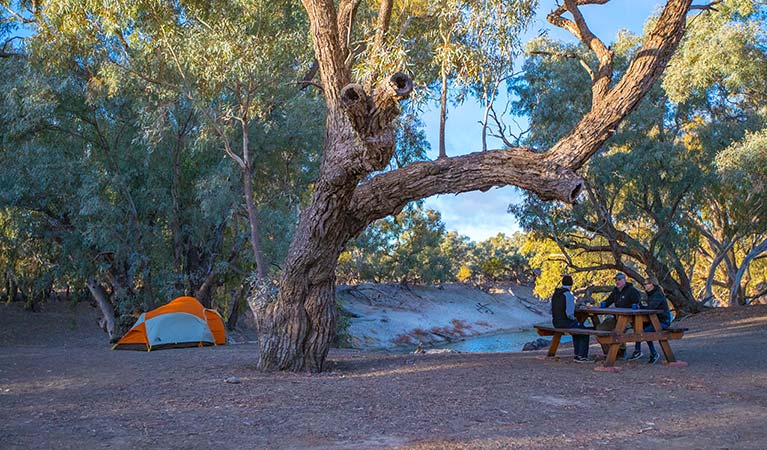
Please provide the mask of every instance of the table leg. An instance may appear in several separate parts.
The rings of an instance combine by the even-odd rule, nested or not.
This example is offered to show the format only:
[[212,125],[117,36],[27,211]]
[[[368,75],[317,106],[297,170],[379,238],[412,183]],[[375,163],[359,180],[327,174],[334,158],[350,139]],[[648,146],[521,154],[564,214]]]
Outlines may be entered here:
[[559,345],[562,334],[561,333],[557,333],[553,336],[548,353],[548,356],[551,357],[555,356]]
[[[633,332],[636,333],[643,333],[644,329],[644,321],[642,316],[640,315],[638,315],[634,316]],[[638,343],[641,341],[635,341]],[[636,342],[635,344],[635,349],[636,347]]]
[[[660,340],[659,343],[667,362],[671,363],[676,361],[675,357],[672,351],[668,340]],[[649,317],[655,331],[661,331],[662,329],[661,325],[657,316],[657,314],[651,314]]]
[[[590,316],[594,329],[598,329],[598,328],[601,323],[600,316],[595,314]],[[609,346],[605,344],[600,344],[604,355],[607,355],[609,350]]]
[[[609,350],[607,354],[607,358],[605,362],[605,366],[609,367],[613,365],[616,359],[620,348],[622,344],[618,343],[619,344],[610,344]],[[622,335],[626,334],[626,328],[628,320],[627,316],[619,315],[621,316],[616,316],[616,325],[613,332],[618,335]]]
[[618,352],[620,347],[620,343],[614,343],[616,344],[611,344],[604,364],[605,367],[612,367],[616,361]]
[[616,325],[613,331],[617,334],[625,334],[626,326],[628,320],[627,316],[617,316]]

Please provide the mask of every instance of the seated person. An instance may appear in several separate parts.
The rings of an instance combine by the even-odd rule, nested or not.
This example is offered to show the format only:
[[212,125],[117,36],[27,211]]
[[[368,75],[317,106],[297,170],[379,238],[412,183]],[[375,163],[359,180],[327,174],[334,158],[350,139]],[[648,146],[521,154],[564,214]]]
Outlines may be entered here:
[[[657,278],[650,276],[644,280],[644,288],[647,293],[647,307],[643,305],[643,309],[649,309],[662,310],[663,312],[657,315],[662,329],[668,329],[672,320],[670,311],[667,300],[658,282]],[[648,363],[652,364],[658,361],[660,357],[656,350],[652,341],[647,342],[650,353]],[[642,357],[641,346],[641,342],[636,342],[635,346],[635,350],[630,360],[638,359]],[[644,326],[644,332],[653,332],[655,330],[652,324],[648,324]]]
[[[614,304],[617,308],[631,308],[633,304],[639,304],[641,296],[638,290],[634,287],[632,283],[627,282],[625,273],[619,272],[615,276],[615,282],[616,286],[605,301],[600,304],[600,307],[607,308]],[[597,330],[608,331],[614,330],[616,326],[616,320],[614,316],[607,316],[596,328]],[[622,344],[617,357],[624,357],[626,349],[625,344]]]
[[[575,319],[575,300],[571,290],[573,283],[572,277],[565,275],[562,280],[562,286],[555,289],[552,299],[552,318],[553,326],[557,328],[584,328],[582,324]],[[575,356],[574,361],[580,363],[593,362],[588,357],[589,335],[572,335],[573,344]]]

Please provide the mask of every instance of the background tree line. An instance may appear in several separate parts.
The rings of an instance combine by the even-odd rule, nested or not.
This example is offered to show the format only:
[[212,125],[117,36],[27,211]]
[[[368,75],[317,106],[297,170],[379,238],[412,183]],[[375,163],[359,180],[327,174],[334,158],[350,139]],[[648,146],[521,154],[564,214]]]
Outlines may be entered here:
[[396,216],[378,221],[349,244],[341,255],[336,273],[340,283],[380,282],[412,283],[417,284],[455,282],[470,283],[482,286],[499,282],[530,283],[534,281],[534,275],[530,269],[527,255],[522,252],[526,236],[519,232],[509,236],[500,233],[496,236],[476,243],[454,231],[447,231],[439,213],[416,204],[409,207]]

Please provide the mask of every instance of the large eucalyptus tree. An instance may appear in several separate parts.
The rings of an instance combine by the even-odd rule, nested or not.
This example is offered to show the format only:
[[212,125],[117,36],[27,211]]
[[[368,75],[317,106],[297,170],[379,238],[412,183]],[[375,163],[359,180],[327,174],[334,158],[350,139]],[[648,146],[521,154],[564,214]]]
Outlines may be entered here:
[[395,146],[392,122],[399,113],[398,103],[411,93],[413,84],[408,74],[397,73],[384,77],[371,92],[352,81],[353,52],[349,41],[359,0],[343,0],[337,5],[331,0],[303,0],[311,25],[311,33],[327,107],[326,132],[322,163],[311,201],[303,211],[276,291],[267,287],[256,290],[251,301],[258,322],[260,349],[258,367],[264,370],[322,371],[334,332],[336,316],[334,287],[336,263],[345,243],[373,221],[401,210],[408,202],[440,193],[457,193],[511,184],[532,191],[543,199],[574,202],[583,188],[583,181],[577,172],[614,132],[622,119],[633,110],[663,71],[684,33],[690,0],[669,0],[622,78],[613,84],[613,51],[592,33],[578,7],[588,4],[604,4],[608,0],[567,0],[548,16],[550,22],[571,32],[597,55],[598,66],[592,69],[591,108],[571,131],[545,152],[536,152],[526,148],[510,148],[416,163],[388,172],[375,174],[387,166]]

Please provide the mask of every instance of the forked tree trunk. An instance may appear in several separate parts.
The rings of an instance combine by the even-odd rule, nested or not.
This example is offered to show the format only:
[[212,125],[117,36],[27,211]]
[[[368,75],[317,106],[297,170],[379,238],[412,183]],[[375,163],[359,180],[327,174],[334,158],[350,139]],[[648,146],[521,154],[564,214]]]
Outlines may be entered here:
[[744,258],[739,269],[736,273],[730,290],[730,295],[729,302],[730,306],[746,305],[745,293],[741,285],[742,280],[745,273],[753,259],[757,257],[763,253],[767,252],[767,240],[765,240],[752,248]]
[[[690,0],[670,0],[621,81],[610,91],[603,81],[609,74],[594,81],[593,93],[599,97],[592,109],[575,128],[548,152],[541,154],[522,148],[489,151],[413,164],[366,179],[371,173],[383,170],[391,159],[395,144],[392,123],[398,114],[397,102],[412,91],[412,80],[401,74],[394,75],[369,96],[360,85],[351,84],[348,41],[358,0],[341,0],[336,11],[335,2],[328,0],[302,0],[310,19],[312,37],[328,110],[323,160],[311,203],[302,214],[278,285],[260,279],[247,300],[256,316],[260,349],[258,367],[262,370],[321,371],[335,333],[336,317],[335,290],[335,268],[344,244],[371,222],[401,210],[408,202],[441,193],[459,193],[511,184],[533,191],[542,198],[574,202],[584,183],[575,172],[612,136],[621,120],[633,110],[662,72],[682,37]],[[577,19],[572,26],[585,41],[590,35],[576,5],[601,2],[567,0],[566,6]],[[599,69],[611,70],[609,54]],[[563,18],[557,23],[568,24]]]

